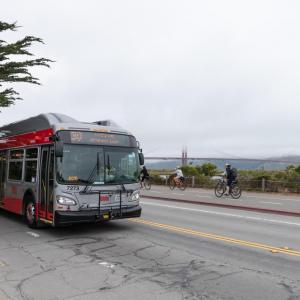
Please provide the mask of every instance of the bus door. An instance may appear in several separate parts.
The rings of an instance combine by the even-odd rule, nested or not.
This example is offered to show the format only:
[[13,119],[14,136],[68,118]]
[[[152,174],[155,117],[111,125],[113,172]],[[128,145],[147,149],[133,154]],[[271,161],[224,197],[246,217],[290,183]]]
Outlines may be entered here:
[[41,148],[40,176],[40,197],[39,214],[39,218],[45,219],[51,221],[53,220],[53,203],[54,199],[53,195],[54,189],[54,150],[53,146],[47,146]]
[[4,192],[6,176],[6,151],[0,151],[0,205],[1,207],[4,200],[5,193]]

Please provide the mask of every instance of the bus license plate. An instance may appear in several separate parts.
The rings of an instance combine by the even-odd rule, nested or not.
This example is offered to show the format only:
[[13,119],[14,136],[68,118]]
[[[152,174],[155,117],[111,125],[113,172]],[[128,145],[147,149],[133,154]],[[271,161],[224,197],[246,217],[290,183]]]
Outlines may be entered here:
[[[120,195],[118,194],[116,194],[115,198],[115,202],[120,202]],[[122,201],[125,201],[126,199],[126,195],[122,195]]]

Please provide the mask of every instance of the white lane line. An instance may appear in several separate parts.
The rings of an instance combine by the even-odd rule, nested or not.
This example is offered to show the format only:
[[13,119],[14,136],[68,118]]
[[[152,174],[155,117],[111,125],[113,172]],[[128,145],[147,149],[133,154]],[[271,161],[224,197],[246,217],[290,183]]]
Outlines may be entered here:
[[114,265],[110,263],[106,262],[99,262],[98,264],[103,266],[107,268],[111,268],[110,269],[114,268]]
[[179,195],[184,196],[186,194],[173,192],[172,194],[175,195]]
[[300,223],[283,221],[271,219],[269,219],[257,217],[244,216],[233,214],[218,212],[214,211],[210,211],[198,209],[189,208],[176,206],[166,205],[161,204],[149,203],[142,201],[141,203],[144,205],[154,206],[163,207],[174,209],[178,209],[182,210],[198,212],[216,215],[220,215],[225,216],[238,218],[251,220],[268,222],[273,223],[288,225],[300,226]]
[[36,238],[39,238],[41,236],[39,234],[32,232],[25,232],[28,234]]
[[273,202],[265,201],[261,201],[259,203],[267,204],[280,205],[284,205],[281,203]]

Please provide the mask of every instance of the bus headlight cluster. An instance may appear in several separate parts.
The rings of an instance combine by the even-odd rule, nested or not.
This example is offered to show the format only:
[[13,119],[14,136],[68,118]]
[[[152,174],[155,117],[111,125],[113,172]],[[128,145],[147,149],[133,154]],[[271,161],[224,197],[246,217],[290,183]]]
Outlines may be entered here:
[[70,198],[64,196],[58,195],[57,194],[56,199],[57,203],[61,205],[70,205],[68,206],[76,205],[76,201]]
[[129,201],[135,201],[135,202],[140,200],[140,193],[138,192],[134,192],[129,199]]

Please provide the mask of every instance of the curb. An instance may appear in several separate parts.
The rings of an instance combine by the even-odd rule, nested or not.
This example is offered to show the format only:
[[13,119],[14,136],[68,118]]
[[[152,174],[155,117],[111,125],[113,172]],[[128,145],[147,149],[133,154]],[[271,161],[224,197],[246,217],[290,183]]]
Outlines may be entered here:
[[216,203],[207,202],[190,200],[182,199],[176,199],[164,197],[160,197],[141,195],[142,198],[145,198],[159,200],[172,202],[185,203],[200,205],[210,206],[215,207],[219,207],[232,209],[250,211],[264,213],[282,215],[289,216],[300,217],[300,212],[283,211],[277,210],[268,209],[253,207],[237,205],[226,204]]

